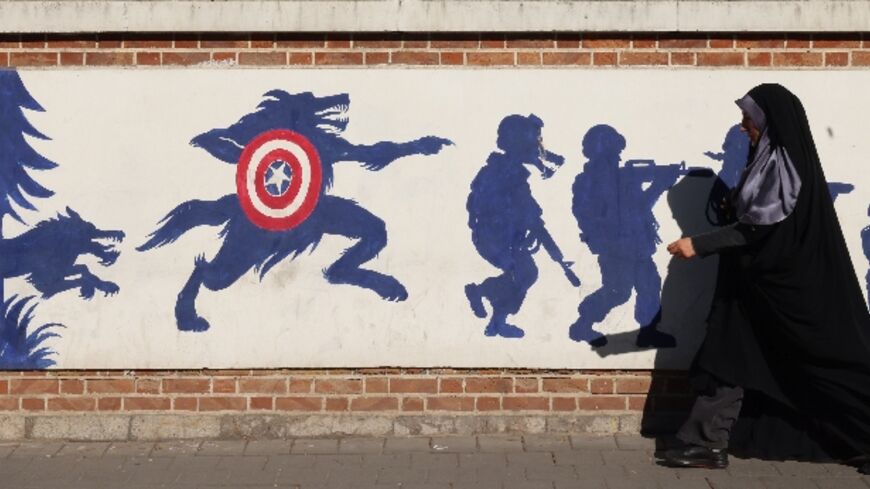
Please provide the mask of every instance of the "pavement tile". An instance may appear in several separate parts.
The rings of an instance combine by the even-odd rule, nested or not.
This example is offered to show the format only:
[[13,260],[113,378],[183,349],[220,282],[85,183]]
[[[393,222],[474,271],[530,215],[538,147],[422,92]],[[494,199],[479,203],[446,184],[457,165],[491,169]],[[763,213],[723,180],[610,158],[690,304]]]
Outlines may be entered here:
[[135,457],[148,457],[156,444],[149,442],[114,442],[116,443],[111,443],[104,454],[104,456]]
[[361,455],[362,462],[363,466],[386,467],[392,467],[399,468],[410,467],[411,463],[411,453],[388,453],[390,454],[370,455]]
[[314,485],[318,484],[325,485],[328,480],[328,472],[324,470],[318,470],[310,468],[287,468],[289,469],[279,471],[276,477],[276,484],[283,485]]
[[844,464],[836,463],[825,463],[821,465],[827,470],[829,475],[833,477],[843,477],[860,478],[861,474],[856,467]]
[[297,439],[293,444],[291,450],[291,454],[334,454],[338,453],[338,439]]
[[753,477],[762,476],[774,476],[781,475],[771,462],[755,459],[739,459],[731,457],[729,461],[728,473],[733,476]]
[[556,489],[607,489],[605,478],[598,478],[586,477],[571,481],[555,481],[554,485]]
[[499,436],[494,435],[490,436],[478,436],[478,445],[481,452],[506,452],[510,451],[523,452],[523,446],[522,437],[517,435]]
[[299,468],[310,468],[313,464],[311,456],[307,455],[275,455],[269,456],[264,470],[269,471],[278,471],[286,469]]
[[427,472],[423,470],[412,468],[383,468],[378,471],[378,475],[377,484],[391,484],[403,486],[408,483],[422,483],[426,481]]
[[600,452],[606,465],[632,465],[647,466],[655,464],[654,458],[651,452],[638,450],[604,450]]
[[552,482],[546,481],[536,481],[514,480],[509,480],[504,482],[504,489],[553,489],[554,486]]
[[813,480],[806,478],[788,476],[776,477],[769,477],[765,476],[759,478],[766,489],[818,489],[818,487]]
[[487,453],[461,453],[458,455],[459,461],[459,466],[462,467],[485,468],[503,468],[507,466],[507,460],[505,454]]
[[201,443],[200,441],[192,441],[182,440],[180,441],[167,441],[156,443],[153,448],[150,455],[152,457],[173,457],[181,455],[194,455],[198,450]]
[[512,453],[510,452],[505,454],[509,465],[517,466],[538,466],[545,467],[554,465],[554,461],[553,454],[549,452],[524,452]]
[[575,449],[618,449],[614,435],[570,435],[571,446]]
[[212,456],[233,455],[241,455],[245,453],[245,449],[247,442],[244,440],[237,441],[215,440],[203,441],[196,455]]
[[820,489],[868,489],[868,486],[859,478],[850,479],[848,478],[813,478],[813,480]]
[[712,489],[765,489],[764,485],[760,479],[753,477],[739,476],[733,477],[727,474],[721,474],[708,477],[707,480]]
[[431,448],[430,445],[430,439],[427,437],[413,437],[409,438],[387,438],[383,450],[384,453],[408,452],[429,452]]
[[525,450],[529,452],[536,451],[546,451],[546,452],[571,450],[571,443],[568,436],[560,435],[524,435],[522,438]]
[[28,442],[19,444],[15,449],[8,457],[13,459],[22,458],[45,457],[51,457],[58,453],[62,449],[64,444],[60,442]]
[[452,485],[454,489],[503,489],[502,483],[499,481],[476,481],[474,482],[459,482]]
[[605,463],[599,450],[583,450],[578,450],[558,452],[554,452],[553,455],[554,461],[556,465],[566,465],[585,466],[589,465],[600,466]]
[[782,476],[794,476],[809,477],[814,476],[819,478],[830,474],[824,464],[807,463],[805,462],[785,461],[787,462],[773,462],[772,465]]
[[533,481],[541,480],[554,481],[559,479],[564,480],[577,480],[578,476],[573,466],[543,466],[539,467],[526,467],[525,471],[526,479]]
[[663,489],[664,486],[660,485],[658,480],[652,479],[644,478],[606,477],[607,489]]
[[258,456],[265,455],[285,455],[290,454],[293,443],[293,440],[249,440],[245,449],[244,455]]
[[129,484],[149,485],[150,484],[162,484],[174,481],[177,477],[178,473],[168,470],[174,462],[174,458],[160,458],[132,457],[125,460],[123,471],[130,475]]
[[459,467],[459,458],[457,454],[453,453],[411,453],[411,467],[418,469],[436,469],[451,470]]
[[657,447],[655,438],[646,438],[639,435],[617,434],[614,436],[617,447],[622,450],[655,450]]
[[378,454],[382,453],[384,445],[386,440],[383,438],[344,438],[339,441],[339,453],[361,453]]
[[101,458],[111,444],[107,442],[67,442],[63,446],[54,456],[59,457],[90,458]]
[[435,437],[431,438],[430,446],[433,451],[440,452],[475,452],[478,450],[477,443],[477,437],[471,436],[451,436],[449,437]]
[[339,468],[346,468],[359,467],[363,466],[363,456],[358,454],[323,454],[308,456],[309,464],[318,469],[329,470]]
[[459,467],[450,470],[436,469],[428,469],[426,481],[436,483],[449,482],[447,483],[473,482],[478,480],[478,471],[482,469],[475,468]]

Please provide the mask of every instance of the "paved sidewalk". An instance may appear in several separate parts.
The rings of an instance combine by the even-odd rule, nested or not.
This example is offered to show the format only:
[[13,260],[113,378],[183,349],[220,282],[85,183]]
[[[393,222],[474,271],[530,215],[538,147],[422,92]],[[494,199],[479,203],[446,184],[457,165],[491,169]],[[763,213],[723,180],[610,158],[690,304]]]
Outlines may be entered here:
[[870,489],[870,478],[861,477],[854,468],[839,465],[735,459],[728,470],[669,469],[654,464],[654,441],[634,436],[575,436],[537,435],[530,436],[304,439],[273,441],[198,441],[98,443],[48,442],[0,443],[0,488],[21,489],[65,489],[224,488],[379,489],[493,489],[648,489],[759,489]]

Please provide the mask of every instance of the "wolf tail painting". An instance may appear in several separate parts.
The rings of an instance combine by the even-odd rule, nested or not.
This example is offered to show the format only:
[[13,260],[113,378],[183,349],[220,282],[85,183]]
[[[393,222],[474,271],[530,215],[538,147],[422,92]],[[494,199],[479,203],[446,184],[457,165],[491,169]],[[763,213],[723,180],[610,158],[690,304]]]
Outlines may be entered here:
[[138,250],[145,251],[171,243],[196,226],[223,226],[218,237],[224,241],[217,254],[210,261],[203,256],[196,257],[193,272],[179,294],[175,309],[178,329],[188,331],[206,331],[211,325],[196,312],[195,301],[202,285],[213,291],[223,290],[253,268],[262,277],[274,266],[286,258],[292,259],[304,251],[316,247],[325,234],[343,236],[357,241],[323,272],[329,283],[352,285],[373,291],[385,300],[400,301],[407,298],[407,290],[396,278],[360,267],[376,256],[387,244],[387,233],[384,221],[351,200],[327,194],[332,182],[334,163],[353,160],[369,170],[378,171],[400,158],[411,155],[434,155],[451,141],[430,135],[405,143],[383,141],[370,145],[354,145],[341,136],[348,123],[346,114],[350,101],[348,94],[319,97],[309,92],[292,94],[277,89],[267,93],[256,109],[228,127],[213,129],[195,137],[190,144],[202,148],[221,161],[237,165],[236,182],[237,192],[213,201],[191,200],[176,207],[161,221],[161,225]]

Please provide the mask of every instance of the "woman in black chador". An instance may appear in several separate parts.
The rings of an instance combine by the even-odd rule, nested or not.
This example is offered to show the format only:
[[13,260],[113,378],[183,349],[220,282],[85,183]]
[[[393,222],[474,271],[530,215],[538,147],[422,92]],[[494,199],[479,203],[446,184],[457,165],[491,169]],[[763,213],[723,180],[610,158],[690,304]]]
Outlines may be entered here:
[[752,143],[746,168],[728,200],[731,224],[711,233],[678,240],[667,247],[672,254],[684,258],[720,254],[719,274],[706,337],[693,365],[691,379],[699,394],[689,417],[676,436],[687,446],[666,452],[665,461],[671,465],[722,468],[728,465],[727,448],[739,449],[749,456],[782,459],[845,459],[870,454],[870,317],[846,246],[802,104],[797,97],[778,84],[762,84],[736,102],[743,112],[742,127]]

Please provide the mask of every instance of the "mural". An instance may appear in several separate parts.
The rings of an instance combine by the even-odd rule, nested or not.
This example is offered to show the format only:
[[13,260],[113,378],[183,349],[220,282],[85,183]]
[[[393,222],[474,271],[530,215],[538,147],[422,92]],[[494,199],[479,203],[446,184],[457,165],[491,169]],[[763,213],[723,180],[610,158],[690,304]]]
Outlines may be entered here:
[[345,368],[386,366],[478,368],[683,368],[689,363],[703,334],[718,258],[672,261],[662,243],[730,223],[722,203],[739,179],[750,148],[732,99],[771,76],[802,96],[851,253],[870,290],[869,187],[856,178],[854,162],[870,148],[858,122],[870,103],[843,99],[870,81],[870,73],[586,70],[188,70],[0,71],[0,368]]
[[28,143],[27,138],[49,139],[28,122],[24,110],[45,111],[29,93],[16,72],[0,70],[0,175],[0,283],[0,368],[46,368],[55,363],[51,356],[55,352],[44,344],[47,339],[60,336],[56,329],[64,326],[56,322],[30,328],[36,306],[33,296],[5,298],[3,285],[6,278],[23,277],[46,299],[66,290],[77,289],[82,298],[91,299],[97,290],[109,296],[120,291],[117,284],[99,279],[85,264],[75,264],[80,255],[90,254],[98,258],[104,267],[114,264],[120,253],[111,245],[99,241],[119,242],[125,237],[122,231],[101,231],[67,207],[66,214],[38,222],[31,230],[7,239],[2,232],[3,219],[8,216],[24,225],[24,221],[15,206],[32,211],[37,209],[28,198],[49,198],[52,192],[35,181],[27,170],[43,171],[55,168],[57,164],[41,155]]
[[328,194],[333,178],[333,164],[343,161],[353,161],[372,171],[379,171],[398,159],[414,154],[433,155],[451,142],[447,139],[429,136],[405,143],[383,141],[370,145],[354,145],[341,136],[348,123],[346,115],[350,102],[348,94],[318,97],[309,92],[291,94],[277,89],[266,93],[258,108],[227,128],[216,128],[194,137],[189,144],[203,149],[224,163],[244,162],[237,172],[238,193],[227,195],[215,201],[190,200],[179,205],[166,216],[148,241],[136,249],[143,251],[170,244],[196,226],[221,226],[221,250],[209,261],[202,254],[195,260],[194,270],[178,295],[175,312],[178,330],[205,332],[211,325],[196,312],[195,302],[202,286],[214,291],[225,289],[254,268],[261,278],[285,258],[294,258],[309,248],[316,247],[325,234],[341,235],[358,240],[324,271],[325,278],[332,284],[347,284],[371,290],[385,300],[402,301],[408,298],[407,290],[396,278],[360,267],[378,255],[388,242],[384,221],[351,200]]
[[499,336],[507,338],[521,338],[525,334],[523,328],[507,323],[507,317],[518,312],[529,290],[538,278],[538,270],[532,256],[542,247],[563,270],[570,284],[578,288],[581,282],[571,269],[572,263],[564,260],[563,254],[546,228],[542,216],[543,211],[533,197],[528,181],[531,173],[524,165],[528,165],[538,170],[542,178],[550,178],[564,162],[564,157],[545,150],[542,145],[543,121],[533,114],[528,116],[511,115],[504,118],[498,126],[497,151],[490,154],[485,165],[474,178],[467,201],[468,224],[472,231],[472,240],[479,255],[503,273],[479,283],[468,283],[464,290],[472,310],[478,318],[487,318],[484,299],[491,305],[491,317],[484,331],[485,336]]

